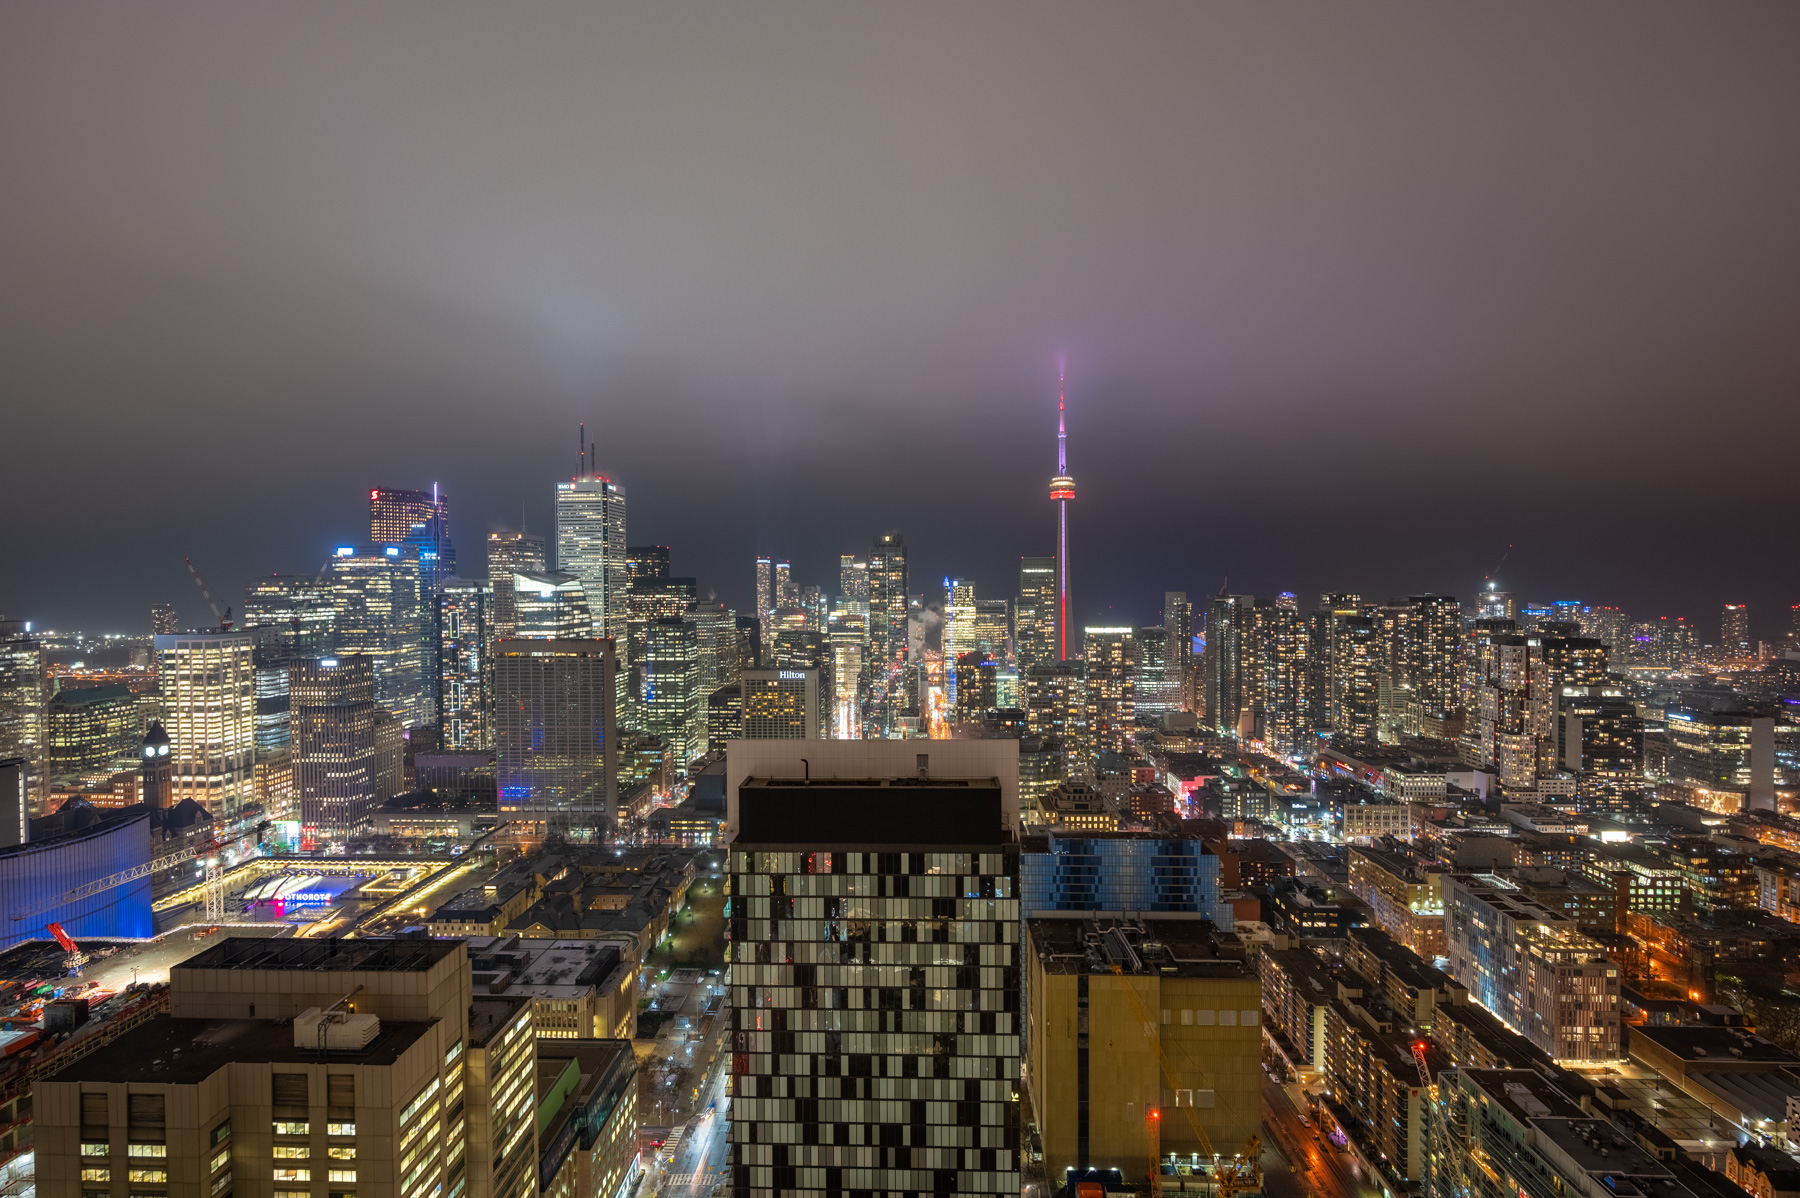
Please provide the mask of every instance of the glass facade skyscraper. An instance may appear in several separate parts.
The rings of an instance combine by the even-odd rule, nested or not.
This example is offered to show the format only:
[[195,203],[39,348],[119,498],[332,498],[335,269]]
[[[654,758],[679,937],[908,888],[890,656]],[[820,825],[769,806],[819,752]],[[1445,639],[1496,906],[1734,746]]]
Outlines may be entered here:
[[604,476],[591,475],[556,484],[556,569],[581,579],[596,637],[611,637],[619,647],[626,644],[626,624],[629,614],[627,594],[629,579],[625,492],[621,486]]
[[440,590],[437,625],[439,678],[438,689],[438,721],[443,748],[453,752],[484,751],[492,748],[491,720],[492,666],[490,648],[493,638],[494,591],[488,579],[449,579]]
[[510,640],[498,642],[493,651],[495,757],[500,812],[514,818],[570,829],[589,828],[604,836],[613,825],[617,775],[615,655],[611,641],[591,638],[559,640]]
[[328,566],[327,577],[333,591],[335,652],[341,655],[363,653],[372,660],[377,704],[410,727],[428,724],[435,716],[435,699],[431,692],[435,676],[435,641],[433,613],[425,604],[427,593],[416,545],[370,545],[338,547]]
[[648,622],[645,632],[645,656],[642,664],[643,688],[642,724],[645,731],[660,737],[670,749],[677,770],[685,772],[688,763],[702,752],[706,737],[704,704],[710,692],[702,693],[699,687],[697,628],[692,621],[679,617],[666,617]]
[[172,803],[192,798],[221,822],[231,822],[255,799],[254,778],[256,718],[254,635],[246,632],[160,634],[154,639],[163,704],[163,723],[170,737],[173,763]]
[[372,659],[361,654],[293,660],[289,668],[294,780],[301,822],[306,835],[337,844],[365,830],[377,799],[377,764],[375,684]]
[[1056,558],[1047,556],[1035,557],[1021,557],[1019,593],[1014,615],[1016,656],[1020,670],[1028,670],[1033,666],[1053,664],[1060,660],[1055,636]]
[[269,575],[252,581],[245,587],[242,610],[242,627],[271,630],[264,642],[300,656],[323,654],[332,650],[334,610],[331,589],[326,581],[302,575]]
[[519,532],[503,531],[490,534],[488,540],[487,574],[493,589],[494,604],[492,636],[496,639],[510,639],[515,621],[510,576],[514,573],[543,573],[548,569],[544,537]]
[[900,718],[908,706],[904,679],[908,648],[908,573],[906,548],[902,537],[895,532],[877,536],[868,560],[869,612],[869,697],[864,736],[878,738],[899,735]]

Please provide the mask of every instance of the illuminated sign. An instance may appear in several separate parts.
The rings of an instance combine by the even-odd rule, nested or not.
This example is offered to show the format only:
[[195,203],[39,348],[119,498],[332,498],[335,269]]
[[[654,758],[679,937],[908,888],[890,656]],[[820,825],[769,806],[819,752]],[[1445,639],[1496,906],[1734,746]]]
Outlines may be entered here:
[[777,673],[780,681],[805,681],[805,675],[803,671],[787,670],[782,670]]
[[339,547],[335,550],[336,556],[341,557],[349,557],[354,555],[354,548],[347,546]]

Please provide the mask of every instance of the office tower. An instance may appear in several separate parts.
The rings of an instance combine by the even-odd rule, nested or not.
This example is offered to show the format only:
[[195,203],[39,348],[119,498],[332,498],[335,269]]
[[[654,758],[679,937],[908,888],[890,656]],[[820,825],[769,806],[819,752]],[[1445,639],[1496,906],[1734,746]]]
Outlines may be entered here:
[[[531,996],[476,993],[466,947],[455,940],[372,941],[226,938],[170,970],[168,1008],[35,1085],[39,1188],[58,1194],[96,1193],[342,1195],[388,1198],[459,1194],[472,1198],[526,1198],[537,1194],[544,1159],[539,1140],[539,1067]],[[606,1119],[593,1130],[615,1138],[621,1129]],[[566,1041],[562,1048],[608,1041]],[[565,1178],[553,1193],[571,1193]]]
[[890,745],[747,741],[731,746],[726,787],[736,832],[730,849],[733,1108],[729,1132],[733,1194],[747,1196],[894,1192],[1018,1195],[1021,1186],[1018,1105],[1020,1026],[1016,741],[940,741]]
[[[640,663],[644,653],[645,635],[649,624],[658,619],[685,617],[697,601],[698,593],[697,579],[690,576],[674,577],[648,577],[632,583],[628,590],[627,638],[629,642],[627,658],[632,664],[631,702],[641,702],[643,695],[643,675]],[[703,695],[712,689],[709,672],[703,668],[698,676]]]
[[819,670],[804,668],[775,668],[744,671],[741,685],[741,736],[750,739],[819,739],[821,735],[819,690],[820,680]]
[[575,575],[582,583],[593,624],[593,637],[613,638],[622,649],[626,643],[628,569],[626,563],[626,501],[623,487],[604,476],[593,474],[556,484],[556,521],[557,571]]
[[515,571],[511,576],[514,620],[508,639],[589,639],[586,635],[594,626],[583,583],[576,575],[560,572],[528,573]]
[[975,610],[976,601],[974,584],[963,579],[945,577],[944,582],[943,620],[940,630],[940,649],[943,664],[945,702],[953,709],[956,701],[954,664],[960,654],[976,649]]
[[[830,736],[834,692],[830,675],[833,653],[825,633],[804,626],[777,631],[771,666],[777,670],[798,671],[812,670],[817,676],[817,685],[813,692],[816,705],[815,724],[819,736]],[[746,718],[748,722],[750,690],[745,688]]]
[[735,621],[737,652],[740,669],[757,667],[763,664],[763,635],[762,620],[753,616],[736,616]]
[[41,808],[48,793],[43,683],[44,671],[40,644],[32,635],[30,622],[0,620],[0,759],[20,758],[26,762],[25,773],[28,800],[36,814],[46,814]]
[[701,754],[705,735],[705,695],[699,690],[697,629],[693,622],[678,616],[652,620],[646,627],[643,670],[642,729],[660,738],[670,750],[677,772],[685,773],[689,763]]
[[493,592],[494,608],[491,634],[493,639],[511,639],[516,621],[510,577],[515,573],[538,574],[548,572],[544,537],[518,532],[503,531],[489,534],[487,553],[487,573]]
[[256,713],[253,633],[239,632],[163,634],[154,639],[162,697],[163,720],[171,740],[174,765],[173,802],[194,799],[222,825],[236,821],[243,807],[255,800],[254,782]]
[[245,588],[241,613],[242,628],[268,630],[258,643],[278,647],[294,655],[305,656],[329,652],[332,648],[334,610],[331,587],[325,580],[301,575],[270,575],[251,581]]
[[737,683],[741,672],[736,643],[735,616],[721,602],[697,602],[689,603],[684,611],[670,614],[681,615],[695,625],[696,632],[698,685],[702,693],[709,694],[719,687]]
[[671,551],[668,546],[653,545],[628,547],[626,562],[628,587],[643,579],[667,579],[671,572]]
[[1085,628],[1084,655],[1090,736],[1096,750],[1125,751],[1136,717],[1137,676],[1140,668],[1140,651],[1134,629],[1127,627],[1090,627]]
[[1072,635],[1070,596],[1070,567],[1068,545],[1068,504],[1075,498],[1075,482],[1067,473],[1065,411],[1062,382],[1059,377],[1057,454],[1058,458],[1057,475],[1050,481],[1050,498],[1057,508],[1055,567],[1056,571],[1055,596],[1053,611],[1054,639],[1058,660],[1070,660],[1072,651],[1078,652],[1081,646]]
[[377,740],[372,661],[364,655],[292,660],[289,665],[294,781],[304,835],[338,845],[367,829],[371,812],[377,802]]
[[1137,685],[1136,710],[1139,716],[1155,718],[1179,709],[1179,683],[1172,681],[1168,663],[1168,643],[1165,628],[1155,626],[1137,628],[1136,635],[1140,657]]
[[1015,645],[1019,666],[1024,671],[1041,664],[1054,664],[1060,660],[1055,631],[1057,560],[1053,557],[1021,557],[1019,593],[1015,610]]
[[151,605],[151,622],[153,634],[169,634],[179,631],[180,623],[179,615],[173,605],[165,602],[160,602]]
[[1177,706],[1184,709],[1188,706],[1188,698],[1191,690],[1190,677],[1194,669],[1193,635],[1194,631],[1193,607],[1184,592],[1164,592],[1162,625],[1166,634],[1167,647],[1165,651],[1165,678],[1175,689]]
[[840,594],[847,599],[866,601],[868,597],[869,571],[868,562],[860,560],[851,554],[842,554],[840,558]]
[[108,684],[100,686],[64,689],[51,696],[45,707],[45,733],[48,774],[52,781],[74,781],[91,774],[109,772],[115,759],[134,756],[139,746],[140,732],[137,697],[123,684]]
[[[1132,1178],[1142,1176],[1151,1154],[1173,1183],[1211,1185],[1215,1151],[1228,1160],[1262,1130],[1262,988],[1255,965],[1228,957],[1213,926],[1203,920],[1148,917],[1092,922],[1071,914],[1028,919],[1025,926],[1026,1074],[1048,1177],[1061,1182],[1073,1170],[1118,1168]],[[1101,837],[1055,837],[1079,858],[1112,866],[1119,855],[1094,852],[1157,843],[1115,834]],[[1173,873],[1174,860],[1157,857],[1159,871]],[[1154,1111],[1157,1130],[1154,1142],[1145,1129]],[[1177,1167],[1191,1176],[1174,1178]]]
[[1000,664],[1010,664],[1014,660],[1011,632],[1011,602],[1005,599],[991,600],[977,599],[974,606],[973,625],[973,642],[969,647],[989,654]]
[[743,723],[743,699],[741,682],[716,689],[707,699],[707,733],[709,753],[724,751],[728,741],[742,737]]
[[1749,632],[1748,606],[1743,604],[1726,604],[1723,609],[1721,629],[1721,648],[1726,656],[1746,657],[1752,654],[1752,645]]
[[768,617],[777,605],[772,559],[765,557],[758,557],[755,563],[756,617],[766,630]]
[[1022,679],[1027,715],[1027,728],[1032,736],[1057,743],[1063,758],[1062,779],[1080,780],[1091,776],[1093,744],[1088,723],[1089,711],[1085,679],[1080,662],[1058,662],[1033,667],[1025,672]]
[[437,704],[430,692],[434,679],[435,637],[416,545],[366,545],[337,548],[325,574],[332,593],[335,652],[341,655],[362,653],[372,658],[377,704],[411,727],[429,723]]
[[900,719],[912,702],[907,698],[904,676],[908,650],[908,575],[906,550],[902,537],[895,532],[877,536],[869,557],[869,701],[864,735],[873,739],[899,735]]
[[491,703],[492,665],[488,647],[495,638],[493,625],[494,591],[489,579],[447,579],[440,592],[437,625],[439,644],[437,656],[439,672],[437,721],[444,750],[454,752],[475,752],[491,750]]
[[1774,805],[1774,718],[1750,713],[1706,711],[1674,706],[1666,711],[1669,740],[1668,774],[1671,781],[1695,791],[1694,804],[1724,810],[1772,810]]
[[544,821],[548,827],[590,828],[601,840],[610,834],[617,799],[616,660],[612,642],[602,639],[533,640],[519,639],[497,642],[493,650],[494,726],[497,783],[500,811],[509,818]]
[[1645,784],[1643,769],[1643,722],[1636,705],[1619,685],[1565,685],[1560,696],[1560,767],[1577,775],[1577,805],[1582,812],[1636,811],[1642,807]]
[[375,488],[370,491],[370,541],[379,544],[405,544],[417,548],[422,582],[429,592],[427,607],[443,579],[456,573],[455,552],[448,529],[447,496],[440,494],[435,484],[431,491]]
[[776,607],[790,607],[799,605],[799,589],[792,579],[791,566],[788,561],[776,561],[773,566],[773,579]]
[[1449,974],[1496,1017],[1555,1061],[1597,1064],[1622,1060],[1620,967],[1607,959],[1604,947],[1580,933],[1572,920],[1489,875],[1455,873],[1442,876]]
[[[868,679],[868,607],[866,599],[846,598],[838,601],[828,620],[826,635],[830,656],[829,686],[832,704],[830,735],[836,739],[860,739],[863,734],[863,714],[867,697]],[[861,580],[866,584],[866,571]]]

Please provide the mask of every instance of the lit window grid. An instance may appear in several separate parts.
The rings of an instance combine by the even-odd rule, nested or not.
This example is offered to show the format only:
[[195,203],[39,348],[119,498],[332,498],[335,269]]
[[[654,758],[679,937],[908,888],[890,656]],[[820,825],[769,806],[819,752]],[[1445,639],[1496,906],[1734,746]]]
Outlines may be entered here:
[[163,721],[171,739],[173,802],[191,797],[217,816],[232,817],[243,804],[253,799],[256,710],[252,637],[233,634],[201,637],[175,635],[158,638],[160,688],[163,693]]
[[[733,880],[736,957],[733,962],[734,1173],[751,1194],[853,1188],[933,1190],[947,1183],[960,1193],[1018,1192],[1017,1123],[1012,1099],[1018,1076],[1018,901],[1001,895],[1016,893],[1016,869],[1008,853],[827,854],[734,852]],[[896,873],[868,873],[885,859]]]

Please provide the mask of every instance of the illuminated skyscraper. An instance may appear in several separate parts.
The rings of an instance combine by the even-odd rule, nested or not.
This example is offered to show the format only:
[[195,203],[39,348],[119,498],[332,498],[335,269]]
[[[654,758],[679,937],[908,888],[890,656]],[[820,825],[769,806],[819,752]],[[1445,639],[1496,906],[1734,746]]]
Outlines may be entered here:
[[820,739],[822,732],[818,717],[821,705],[819,698],[820,672],[809,668],[776,668],[745,671],[741,685],[742,722],[741,737],[748,739]]
[[1003,666],[1013,661],[1012,637],[1010,632],[1011,604],[1006,599],[990,600],[976,599],[974,606],[973,627],[974,637],[969,647],[987,653]]
[[670,750],[676,769],[684,774],[690,762],[702,753],[707,738],[705,702],[710,691],[702,693],[699,686],[697,629],[694,623],[678,616],[653,620],[646,626],[641,723],[643,730],[660,738]]
[[0,759],[24,758],[27,801],[33,814],[47,814],[41,807],[48,792],[46,729],[42,652],[28,622],[0,620]]
[[583,639],[593,623],[583,584],[576,575],[560,572],[528,573],[515,571],[511,577],[514,614],[514,624],[510,633],[511,639]]
[[484,751],[492,748],[491,723],[492,664],[489,650],[493,640],[494,593],[489,579],[447,579],[441,589],[437,624],[439,644],[438,722],[444,750],[456,752]]
[[1062,752],[1064,780],[1079,780],[1091,777],[1093,745],[1088,726],[1088,706],[1085,680],[1080,662],[1071,661],[1034,666],[1024,674],[1022,681],[1027,711],[1027,728],[1032,736],[1056,742]]
[[698,686],[702,694],[710,695],[713,690],[738,683],[743,666],[738,657],[734,614],[721,603],[710,601],[697,601],[689,604],[684,612],[678,613],[695,625],[696,630]]
[[293,656],[317,656],[332,651],[334,611],[331,588],[327,581],[303,575],[271,575],[254,580],[245,587],[242,610],[242,627],[272,629],[272,643]]
[[1721,648],[1726,655],[1740,657],[1750,656],[1752,649],[1749,628],[1748,606],[1743,604],[1726,604],[1723,609],[1721,639]]
[[1427,594],[1412,596],[1409,601],[1414,615],[1414,636],[1410,647],[1409,676],[1402,680],[1413,688],[1424,710],[1435,715],[1445,713],[1461,706],[1462,654],[1463,633],[1461,606],[1454,596]]
[[756,617],[767,640],[769,615],[777,605],[772,559],[765,557],[758,557],[755,562]]
[[1243,635],[1244,611],[1253,601],[1252,597],[1243,595],[1215,595],[1208,598],[1206,622],[1206,646],[1201,665],[1202,679],[1201,692],[1206,726],[1222,734],[1235,734],[1243,699]]
[[428,723],[435,714],[435,635],[432,609],[427,604],[417,545],[367,545],[338,547],[325,575],[331,587],[336,654],[368,654],[373,666],[377,704],[411,728]]
[[170,736],[174,765],[173,802],[193,798],[220,822],[235,821],[244,805],[253,801],[256,716],[254,654],[254,633],[238,631],[158,635],[155,640],[163,708],[163,722]]
[[956,702],[956,672],[954,667],[959,655],[979,648],[975,624],[976,608],[975,585],[967,580],[946,578],[944,582],[945,593],[940,643],[944,668],[946,702],[954,709]]
[[370,492],[370,541],[377,543],[409,544],[417,547],[422,577],[434,594],[442,579],[455,574],[455,553],[448,529],[447,499],[435,486],[429,491],[374,487]]
[[304,834],[338,843],[364,830],[378,797],[377,790],[376,710],[372,664],[366,655],[291,660],[289,667],[294,776]]
[[1054,557],[1029,557],[1021,557],[1019,592],[1015,613],[1015,650],[1019,667],[1023,670],[1060,661],[1055,633],[1056,561]]
[[557,540],[557,571],[574,575],[582,581],[595,637],[612,638],[622,650],[626,643],[629,610],[625,495],[623,487],[604,476],[592,474],[556,484]]
[[1334,736],[1352,744],[1369,745],[1377,743],[1377,726],[1379,711],[1378,677],[1382,672],[1381,646],[1374,618],[1351,611],[1333,611],[1331,623],[1330,704],[1329,718]]
[[869,559],[869,598],[870,676],[868,722],[864,735],[876,738],[900,735],[900,718],[910,704],[903,688],[908,647],[908,575],[907,556],[903,538],[895,532],[876,537]]
[[800,601],[798,586],[793,581],[790,562],[777,560],[773,565],[774,589],[777,607],[798,606]]
[[1184,710],[1191,705],[1192,677],[1194,666],[1193,643],[1194,626],[1192,605],[1185,592],[1164,592],[1163,625],[1167,639],[1165,654],[1165,678],[1177,691],[1176,705]]
[[[643,692],[641,661],[644,653],[646,628],[655,620],[685,616],[698,599],[697,579],[691,576],[673,577],[666,575],[648,576],[633,580],[628,591],[629,614],[627,622],[628,647],[626,656],[631,663],[631,704],[641,700]],[[709,694],[714,687],[708,684],[711,666],[700,671],[701,694]],[[626,723],[634,727],[635,711],[626,712]]]
[[616,694],[614,647],[609,640],[587,638],[566,640],[512,640],[499,642],[494,649],[494,733],[500,813],[511,819],[544,820],[550,826],[593,829],[596,836],[605,836],[613,824],[617,799]]
[[671,551],[668,546],[653,545],[627,547],[627,565],[628,585],[634,584],[641,579],[667,579],[671,572]]
[[867,600],[869,582],[868,563],[850,554],[842,554],[840,558],[840,594],[847,599]]
[[1050,482],[1050,497],[1057,507],[1055,638],[1059,660],[1071,660],[1071,650],[1079,652],[1080,646],[1071,637],[1070,574],[1068,539],[1068,505],[1075,495],[1075,482],[1067,473],[1065,411],[1062,381],[1059,376],[1058,434],[1058,473]]
[[503,531],[489,534],[487,575],[493,588],[494,605],[492,639],[510,639],[516,621],[510,579],[514,572],[543,573],[548,569],[544,537],[520,532]]
[[169,634],[180,631],[180,620],[178,612],[172,604],[164,602],[153,604],[151,608],[152,634]]
[[831,737],[838,739],[860,739],[863,735],[863,712],[867,694],[868,616],[867,599],[840,599],[829,617],[826,636],[831,655],[830,688],[832,695]]

